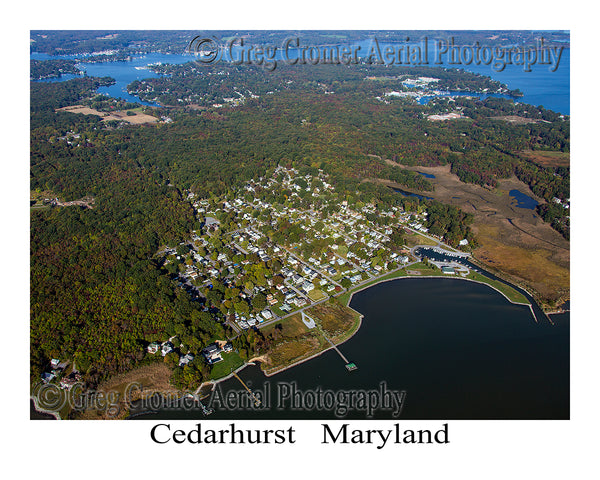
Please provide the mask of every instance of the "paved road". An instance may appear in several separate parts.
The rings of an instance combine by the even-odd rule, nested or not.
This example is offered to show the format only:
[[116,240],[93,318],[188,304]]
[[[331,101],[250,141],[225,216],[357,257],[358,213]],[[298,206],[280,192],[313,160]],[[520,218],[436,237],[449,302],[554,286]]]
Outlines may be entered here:
[[248,255],[248,252],[236,243],[232,243],[232,245],[236,248],[242,253],[245,255]]
[[[301,263],[307,266],[313,270],[319,270],[315,267],[306,262],[301,258],[286,248],[282,246],[281,246],[286,252],[297,260]],[[341,285],[335,281],[322,271],[318,272],[330,282],[341,287]]]
[[365,272],[369,276],[369,280],[375,278],[375,276],[352,260],[343,257],[335,252],[333,252],[335,256],[336,256],[341,259],[342,259],[351,264],[357,269],[361,272]]
[[[369,278],[362,281],[352,286],[349,290],[356,291],[365,285],[403,269],[405,269],[419,262],[421,258],[414,254],[414,250],[420,247],[431,247],[431,245],[417,245],[411,249],[411,253],[417,260],[400,266],[381,275],[375,276],[352,261],[339,255],[335,251],[333,254],[355,266],[360,272],[366,272]],[[328,300],[330,296],[324,296],[326,297],[316,302],[310,303],[299,309],[278,317],[273,311],[273,318],[255,325],[258,329],[274,324],[314,306],[318,305]],[[450,252],[465,254],[445,244],[440,240],[425,234],[409,227],[404,226],[409,230],[425,237],[435,242],[437,247],[444,245]],[[319,270],[300,257],[281,245],[277,245],[290,255],[298,260],[301,264],[305,265],[314,270]],[[334,296],[338,297],[349,291],[320,270],[320,274],[330,282],[342,288],[343,289]],[[311,302],[310,298],[294,286],[287,279],[284,284],[306,299]],[[239,231],[243,231],[248,228],[257,233],[263,235],[251,225],[247,227],[227,233],[232,234]],[[234,321],[230,323],[236,332],[236,336],[242,332]],[[233,245],[245,253],[237,244]],[[384,234],[373,228],[373,230],[383,235]],[[343,232],[344,237],[349,238]]]

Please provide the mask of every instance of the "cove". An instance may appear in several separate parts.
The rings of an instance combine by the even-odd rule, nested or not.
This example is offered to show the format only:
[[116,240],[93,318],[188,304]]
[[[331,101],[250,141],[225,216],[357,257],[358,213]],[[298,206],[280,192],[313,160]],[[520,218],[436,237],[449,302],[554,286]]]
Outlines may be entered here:
[[[258,366],[244,368],[238,375],[253,390],[264,390],[266,382],[270,384],[270,391],[275,392],[278,384],[295,382],[297,390],[313,390],[318,387],[339,391],[374,389],[383,381],[389,389],[406,391],[405,404],[399,418],[410,419],[569,419],[569,314],[553,315],[554,326],[544,320],[535,323],[527,306],[514,305],[488,286],[459,279],[431,278],[404,278],[378,284],[354,295],[350,306],[364,315],[361,327],[353,337],[339,346],[344,355],[358,366],[358,371],[347,372],[339,355],[330,350],[315,358],[270,377],[265,377]],[[277,409],[274,400],[268,410],[217,410],[207,419],[336,419],[332,411]],[[205,419],[201,412],[173,407],[135,417],[142,419]],[[240,391],[243,387],[237,379],[232,378],[219,384],[224,393]],[[343,419],[365,419],[364,411],[349,411]],[[373,418],[391,418],[390,413],[378,411]]]

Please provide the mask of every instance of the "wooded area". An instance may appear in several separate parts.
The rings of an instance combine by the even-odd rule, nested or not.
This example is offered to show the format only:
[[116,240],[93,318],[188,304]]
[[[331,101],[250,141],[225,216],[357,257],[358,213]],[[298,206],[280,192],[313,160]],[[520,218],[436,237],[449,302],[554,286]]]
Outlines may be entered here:
[[[249,179],[257,179],[279,165],[315,171],[320,169],[329,174],[341,199],[427,209],[430,233],[445,236],[452,246],[464,238],[477,245],[468,227],[473,217],[452,206],[401,195],[373,179],[389,180],[414,191],[431,191],[432,185],[420,174],[395,167],[371,154],[405,165],[450,165],[461,180],[493,188],[499,179],[515,175],[549,203],[537,207],[541,217],[568,238],[568,223],[563,209],[551,199],[569,199],[569,168],[539,166],[518,153],[527,150],[569,151],[569,120],[541,108],[517,106],[509,99],[458,99],[451,106],[441,100],[425,106],[403,98],[384,103],[374,97],[399,84],[397,79],[378,82],[365,81],[363,71],[336,76],[328,69],[279,70],[272,77],[260,69],[244,76],[234,66],[228,79],[220,84],[207,74],[192,76],[194,66],[184,65],[169,79],[153,79],[150,84],[159,89],[167,81],[172,97],[204,91],[210,103],[240,84],[257,95],[234,108],[191,110],[184,107],[158,109],[155,114],[168,113],[175,121],[148,126],[104,125],[99,118],[54,110],[93,97],[97,86],[111,84],[111,79],[82,78],[58,83],[31,83],[31,191],[51,192],[63,200],[94,197],[94,208],[55,208],[31,212],[31,379],[35,382],[50,358],[71,358],[92,383],[137,365],[144,357],[147,343],[169,335],[178,335],[186,345],[204,344],[225,335],[225,327],[170,280],[169,272],[153,259],[160,246],[180,243],[201,225],[184,193],[186,189],[204,198],[231,191]],[[244,356],[267,348],[271,340],[253,332],[239,336],[235,343]],[[175,383],[183,387],[207,377],[206,368],[176,369]],[[430,122],[425,115],[460,107],[466,118],[447,122]],[[491,118],[503,115],[518,115],[543,122],[515,124]],[[462,75],[448,75],[447,83],[466,84]],[[63,140],[67,134],[78,135],[78,146]],[[257,195],[284,196],[285,192],[258,192]],[[131,88],[136,91],[151,81],[134,83]],[[300,235],[291,229],[273,235]],[[468,82],[485,82],[472,76]],[[159,100],[170,99],[165,92]]]

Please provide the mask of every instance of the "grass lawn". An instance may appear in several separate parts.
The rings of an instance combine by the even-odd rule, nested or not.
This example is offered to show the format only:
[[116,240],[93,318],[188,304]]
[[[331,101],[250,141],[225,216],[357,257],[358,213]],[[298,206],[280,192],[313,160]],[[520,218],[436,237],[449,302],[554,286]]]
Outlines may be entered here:
[[291,312],[285,312],[280,309],[278,305],[274,305],[276,306],[272,306],[268,307],[278,316],[281,317],[286,315]]
[[433,246],[438,244],[438,242],[417,233],[413,233],[411,234],[405,234],[405,240],[407,245],[411,247],[418,245],[431,245]]
[[214,364],[211,370],[210,377],[212,379],[217,379],[229,375],[233,371],[243,365],[244,362],[236,352],[230,352],[228,353],[223,353],[222,355],[223,361],[218,363]]
[[500,281],[490,279],[476,272],[471,271],[467,278],[485,283],[494,287],[501,292],[507,296],[510,300],[514,302],[521,303],[530,304],[526,297],[514,289]]
[[425,265],[423,262],[420,262],[410,266],[407,270],[412,271],[417,271],[421,272],[421,275],[428,276],[426,275],[435,276],[445,276],[442,271],[438,268],[434,266],[433,267]]
[[327,297],[327,295],[323,293],[323,291],[319,289],[314,289],[308,293],[308,297],[314,302],[321,300]]

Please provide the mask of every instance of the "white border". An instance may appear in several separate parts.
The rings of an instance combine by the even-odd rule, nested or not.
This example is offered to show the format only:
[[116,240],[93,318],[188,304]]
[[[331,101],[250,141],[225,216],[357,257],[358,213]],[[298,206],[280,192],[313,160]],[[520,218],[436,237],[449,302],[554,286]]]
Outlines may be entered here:
[[[465,3],[433,1],[389,4],[379,1],[333,4],[315,1],[243,2],[119,2],[112,0],[88,3],[73,0],[66,2],[21,2],[4,11],[3,49],[8,55],[2,82],[5,116],[2,120],[4,168],[2,250],[4,254],[2,285],[4,312],[4,341],[11,346],[3,358],[5,385],[2,404],[6,419],[1,430],[7,449],[4,458],[23,475],[42,474],[46,478],[58,478],[139,475],[170,475],[194,478],[217,475],[251,476],[257,478],[325,478],[325,472],[342,479],[377,475],[500,479],[513,478],[578,478],[577,472],[598,471],[594,463],[597,446],[594,424],[597,419],[596,394],[598,335],[598,315],[591,302],[597,295],[588,275],[599,269],[590,249],[598,216],[590,192],[597,192],[598,166],[597,100],[592,92],[597,78],[596,18],[591,7],[580,7],[572,2],[492,2],[470,1]],[[450,421],[450,446],[389,446],[380,451],[371,446],[341,446],[321,445],[320,422],[270,422],[274,429],[294,425],[298,432],[298,443],[293,446],[227,446],[155,445],[148,439],[152,422],[29,422],[28,384],[29,312],[28,219],[25,197],[28,186],[28,41],[30,29],[226,29],[251,27],[255,29],[449,29],[571,29],[572,44],[572,246],[572,380],[571,421]],[[442,422],[404,421],[406,428],[439,428]],[[260,428],[258,422],[238,421],[240,428]],[[188,429],[195,422],[170,422]],[[226,426],[228,422],[211,422],[210,427]],[[387,422],[370,422],[371,427],[386,426]]]

